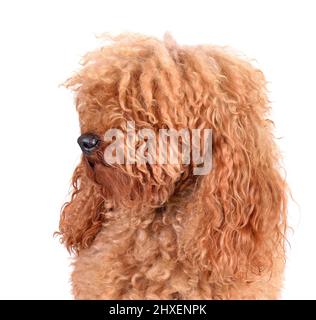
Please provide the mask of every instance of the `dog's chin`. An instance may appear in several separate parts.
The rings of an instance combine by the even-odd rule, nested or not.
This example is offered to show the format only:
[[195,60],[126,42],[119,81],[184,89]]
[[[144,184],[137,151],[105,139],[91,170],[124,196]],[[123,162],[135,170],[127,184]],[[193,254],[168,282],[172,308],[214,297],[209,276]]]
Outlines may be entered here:
[[137,177],[128,175],[121,167],[115,165],[111,166],[105,163],[99,159],[94,157],[85,157],[84,160],[85,163],[87,176],[96,184],[101,188],[103,198],[108,201],[116,208],[140,209],[144,210],[146,208],[150,210],[153,209],[159,212],[165,211],[164,205],[168,200],[168,190],[161,192],[161,197],[158,189],[148,181],[146,183],[142,182]]
[[122,171],[119,167],[106,165],[102,162],[90,159],[86,161],[88,167],[87,169],[93,181],[101,187],[104,198],[112,201],[117,206],[121,206],[127,203],[131,204],[130,203],[136,200],[134,187],[136,182],[132,178]]
[[88,159],[87,162],[91,169],[93,170],[95,165],[95,162],[91,160]]

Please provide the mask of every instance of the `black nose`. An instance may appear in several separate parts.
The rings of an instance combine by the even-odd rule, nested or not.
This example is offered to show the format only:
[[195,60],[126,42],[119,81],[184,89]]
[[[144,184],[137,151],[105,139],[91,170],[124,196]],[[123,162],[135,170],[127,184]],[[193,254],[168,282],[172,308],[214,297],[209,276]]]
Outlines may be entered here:
[[86,154],[90,154],[94,151],[96,150],[100,143],[100,139],[97,135],[89,133],[85,134],[82,134],[77,140],[78,143],[82,151]]

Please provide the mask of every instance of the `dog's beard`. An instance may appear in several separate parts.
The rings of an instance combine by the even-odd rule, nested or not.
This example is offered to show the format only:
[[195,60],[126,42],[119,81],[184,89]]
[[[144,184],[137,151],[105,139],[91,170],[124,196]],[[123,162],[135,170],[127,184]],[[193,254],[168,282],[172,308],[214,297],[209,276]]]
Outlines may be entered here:
[[132,202],[136,200],[140,196],[137,196],[137,185],[136,180],[130,177],[118,167],[107,166],[101,163],[95,163],[93,168],[94,172],[94,178],[96,183],[102,187],[102,191],[104,198],[112,201],[115,206],[119,206],[123,204],[127,205],[127,204]]
[[138,168],[133,165],[128,166],[110,166],[99,160],[91,162],[91,159],[85,161],[87,174],[93,182],[99,186],[102,191],[102,195],[106,203],[112,205],[112,209],[131,209],[134,211],[140,210],[155,209],[159,208],[167,203],[174,190],[175,182],[169,177],[163,176],[159,178],[153,174],[163,174],[163,170],[153,170],[148,166]]

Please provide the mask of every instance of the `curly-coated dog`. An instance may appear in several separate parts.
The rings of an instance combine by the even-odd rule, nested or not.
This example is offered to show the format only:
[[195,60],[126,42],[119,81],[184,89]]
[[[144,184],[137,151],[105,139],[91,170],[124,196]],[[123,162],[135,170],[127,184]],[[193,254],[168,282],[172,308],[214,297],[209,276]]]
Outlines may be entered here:
[[[285,260],[286,205],[287,201],[286,183],[280,172],[280,157],[272,134],[273,124],[267,117],[270,108],[266,93],[266,82],[262,72],[228,49],[211,45],[184,46],[179,44],[168,34],[162,40],[137,34],[124,34],[111,38],[103,47],[84,56],[82,69],[66,82],[66,86],[74,90],[80,121],[81,135],[78,141],[83,152],[81,161],[75,170],[72,182],[73,188],[71,200],[62,208],[59,231],[63,244],[74,253],[72,280],[74,298],[79,299],[275,299],[279,297]],[[212,129],[212,169],[206,174],[193,174],[200,165],[193,161],[178,164],[137,161],[133,163],[107,163],[104,154],[109,143],[103,138],[108,129],[119,129],[126,139],[128,121],[134,122],[136,131],[145,128],[157,134],[162,129],[190,129]],[[129,146],[120,149],[125,155]]]

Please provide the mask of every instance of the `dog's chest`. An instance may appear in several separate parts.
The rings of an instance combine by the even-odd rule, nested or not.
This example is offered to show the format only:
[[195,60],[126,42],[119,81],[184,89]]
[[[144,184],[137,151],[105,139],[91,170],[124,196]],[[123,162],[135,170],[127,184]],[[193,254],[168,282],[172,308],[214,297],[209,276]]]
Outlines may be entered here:
[[155,295],[157,291],[163,290],[169,299],[190,286],[196,286],[194,278],[194,272],[188,272],[181,261],[179,253],[179,228],[173,224],[163,223],[162,219],[157,219],[150,223],[139,224],[137,228],[128,223],[120,221],[104,226],[89,249],[83,250],[75,263],[73,277],[74,281],[80,277],[80,283],[84,279],[84,288],[88,286],[92,290],[91,294],[97,298],[120,298],[123,294],[127,299],[131,295],[135,298],[158,298]]

